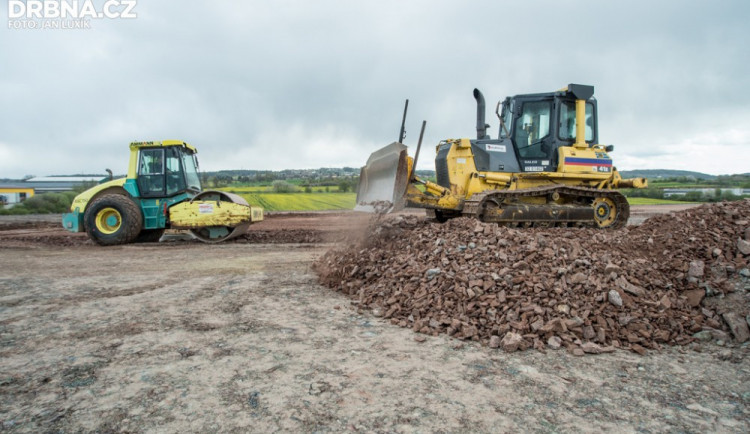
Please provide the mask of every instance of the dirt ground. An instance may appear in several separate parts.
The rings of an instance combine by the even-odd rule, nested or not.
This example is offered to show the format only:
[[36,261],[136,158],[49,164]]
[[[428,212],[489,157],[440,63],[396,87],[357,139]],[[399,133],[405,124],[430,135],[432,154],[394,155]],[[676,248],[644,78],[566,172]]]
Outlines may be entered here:
[[[11,432],[357,432],[601,432],[750,432],[750,366],[747,362],[749,346],[698,342],[641,356],[623,351],[579,358],[563,351],[507,353],[445,336],[425,337],[355,309],[345,296],[318,285],[310,264],[335,244],[358,232],[370,217],[351,213],[278,214],[253,227],[247,238],[212,246],[174,236],[167,242],[100,248],[81,234],[67,234],[54,217],[26,221],[0,218],[0,430]],[[633,207],[630,220],[635,223],[670,207]]]

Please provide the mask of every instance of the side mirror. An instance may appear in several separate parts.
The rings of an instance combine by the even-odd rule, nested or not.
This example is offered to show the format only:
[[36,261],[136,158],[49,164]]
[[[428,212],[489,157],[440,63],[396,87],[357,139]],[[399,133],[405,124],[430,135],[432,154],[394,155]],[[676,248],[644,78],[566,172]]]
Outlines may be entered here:
[[614,151],[614,145],[608,145],[606,146],[605,147],[605,151],[609,153]]

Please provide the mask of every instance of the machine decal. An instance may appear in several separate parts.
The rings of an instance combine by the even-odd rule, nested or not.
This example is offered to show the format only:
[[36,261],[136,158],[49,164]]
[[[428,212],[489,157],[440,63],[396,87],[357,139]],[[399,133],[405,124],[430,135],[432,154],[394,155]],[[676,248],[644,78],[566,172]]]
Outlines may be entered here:
[[[612,159],[581,158],[571,157],[565,157],[564,163],[567,165],[580,166],[589,166],[593,167],[596,166],[600,166],[610,168],[612,167]],[[604,171],[609,171],[608,169]]]
[[466,164],[466,158],[457,158],[456,161],[457,164]]
[[540,160],[534,159],[536,160],[528,160],[522,161],[522,171],[527,172],[544,172],[552,170],[549,165],[550,161],[548,160]]
[[506,152],[506,146],[504,145],[498,145],[486,144],[486,149],[487,151],[496,152]]
[[204,204],[199,204],[199,213],[202,214],[213,214],[214,210],[214,204],[210,203],[202,203]]

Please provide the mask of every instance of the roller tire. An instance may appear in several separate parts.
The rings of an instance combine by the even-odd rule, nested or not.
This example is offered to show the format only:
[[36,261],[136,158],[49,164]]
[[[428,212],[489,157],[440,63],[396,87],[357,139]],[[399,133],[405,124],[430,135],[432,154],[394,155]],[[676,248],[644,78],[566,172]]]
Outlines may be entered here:
[[164,233],[166,229],[143,229],[134,240],[135,243],[143,243],[158,242]]
[[[142,216],[139,207],[127,196],[115,194],[108,194],[95,199],[87,208],[84,215],[84,222],[87,234],[96,243],[103,246],[108,246],[126,244],[134,241],[141,231],[142,227]],[[112,217],[107,220],[107,216]]]

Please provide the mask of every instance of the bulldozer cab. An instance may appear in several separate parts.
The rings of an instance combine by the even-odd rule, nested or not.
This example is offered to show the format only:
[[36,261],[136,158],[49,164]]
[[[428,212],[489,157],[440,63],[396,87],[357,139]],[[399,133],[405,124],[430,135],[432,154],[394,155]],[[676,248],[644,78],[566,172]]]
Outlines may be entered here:
[[200,180],[197,171],[197,164],[194,151],[188,147],[180,145],[166,145],[150,147],[138,147],[137,152],[137,173],[136,182],[141,197],[150,198],[172,197],[185,192],[195,194],[201,191]]
[[[589,144],[597,143],[596,101],[578,88],[592,88],[589,86],[571,85],[567,88],[556,92],[521,95],[506,98],[502,104],[502,113],[498,113],[501,123],[499,134],[499,141],[513,146],[521,172],[553,172],[557,170],[558,156],[558,148],[565,146],[573,146],[577,141],[577,129],[576,100],[581,96],[585,97],[585,136],[582,141]],[[489,168],[489,170],[503,170],[499,168]]]

